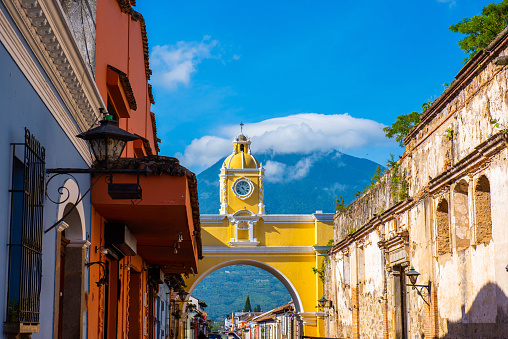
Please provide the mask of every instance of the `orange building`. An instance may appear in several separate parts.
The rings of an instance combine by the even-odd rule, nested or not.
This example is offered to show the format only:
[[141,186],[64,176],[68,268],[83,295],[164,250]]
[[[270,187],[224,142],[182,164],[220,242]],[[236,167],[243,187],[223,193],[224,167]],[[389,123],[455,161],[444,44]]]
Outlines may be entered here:
[[[201,249],[198,200],[195,175],[184,167],[174,158],[158,156],[158,141],[154,114],[150,110],[154,102],[149,83],[150,75],[146,30],[143,17],[131,7],[132,0],[97,0],[96,19],[96,42],[95,77],[98,88],[109,113],[119,122],[119,127],[141,138],[132,142],[128,142],[121,160],[113,165],[115,169],[140,170],[138,174],[118,174],[102,177],[96,175],[92,177],[92,209],[90,259],[90,289],[87,299],[89,338],[158,338],[161,333],[156,334],[156,304],[158,287],[164,280],[164,273],[188,274],[197,272]],[[110,182],[133,184],[134,189],[138,188],[142,198],[134,197],[112,199]],[[166,329],[164,337],[170,335]]]

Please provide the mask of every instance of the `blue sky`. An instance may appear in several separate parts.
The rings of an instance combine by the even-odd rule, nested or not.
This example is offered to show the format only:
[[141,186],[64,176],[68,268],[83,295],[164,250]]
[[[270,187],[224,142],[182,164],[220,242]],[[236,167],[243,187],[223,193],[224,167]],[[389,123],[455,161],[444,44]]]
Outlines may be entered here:
[[482,8],[493,1],[478,0],[348,1],[329,0],[311,1],[228,1],[182,1],[138,0],[135,9],[144,15],[147,26],[155,101],[152,110],[156,113],[162,155],[177,156],[183,165],[198,173],[232,151],[231,139],[239,132],[239,124],[243,121],[245,134],[252,138],[254,153],[270,149],[282,153],[323,151],[337,149],[345,153],[371,159],[384,165],[390,153],[401,154],[402,150],[394,141],[385,139],[381,128],[394,122],[397,115],[421,110],[422,103],[437,98],[462,67],[465,55],[456,44],[462,35],[449,31],[448,27],[464,18],[479,14]]

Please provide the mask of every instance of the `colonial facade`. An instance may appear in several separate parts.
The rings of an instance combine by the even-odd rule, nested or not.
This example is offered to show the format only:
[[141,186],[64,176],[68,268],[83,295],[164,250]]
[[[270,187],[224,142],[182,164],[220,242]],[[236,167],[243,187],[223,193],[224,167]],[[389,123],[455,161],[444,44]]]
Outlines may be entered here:
[[[90,187],[90,175],[57,176],[52,179],[45,170],[55,168],[89,168],[93,162],[87,144],[75,136],[86,130],[100,117],[99,108],[104,106],[93,76],[93,66],[85,62],[76,45],[73,32],[58,1],[28,1],[6,0],[0,2],[0,62],[2,107],[0,130],[1,137],[0,214],[0,263],[0,338],[29,337],[50,338],[54,336],[54,327],[57,320],[54,310],[59,308],[60,300],[54,289],[60,278],[57,272],[60,266],[58,251],[61,245],[56,233],[67,230],[68,240],[66,246],[70,252],[78,253],[83,266],[86,259],[80,255],[89,247],[91,202],[88,198],[76,204],[81,195]],[[79,283],[77,292],[78,298],[88,292],[88,284]],[[75,203],[72,214],[64,222],[62,218]],[[86,281],[88,272],[80,270],[78,276]],[[83,309],[78,315],[81,320],[87,310]]]
[[[0,47],[3,113],[1,126],[2,172],[0,179],[1,218],[0,259],[5,264],[0,272],[0,294],[1,338],[118,338],[177,338],[180,295],[184,283],[181,274],[197,273],[201,249],[199,213],[195,175],[180,165],[177,159],[159,156],[155,117],[150,108],[154,101],[149,83],[150,75],[146,29],[143,17],[132,8],[134,1],[124,0],[85,1],[55,0],[2,0],[0,4]],[[93,128],[104,116],[99,108],[104,108],[122,129],[135,135],[138,139],[127,143],[120,160],[105,167],[99,167],[86,142],[76,136]],[[131,187],[127,196],[124,187]]]
[[[326,271],[325,290],[326,336],[356,338],[506,338],[508,331],[508,234],[506,223],[508,204],[508,141],[506,132],[508,125],[508,57],[508,29],[505,29],[490,45],[475,56],[458,74],[455,80],[421,117],[421,121],[404,140],[406,147],[403,157],[392,166],[376,185],[349,206],[334,216],[334,244]],[[414,287],[409,278],[416,271],[421,273]]]
[[317,301],[322,295],[322,284],[318,276],[313,271],[314,266],[319,268],[328,248],[328,243],[333,236],[333,214],[319,211],[313,214],[267,214],[264,205],[264,168],[251,152],[251,141],[245,135],[241,134],[233,139],[233,151],[225,160],[218,176],[221,197],[218,214],[208,215],[201,215],[204,259],[200,261],[200,273],[185,280],[190,294],[203,278],[219,268],[231,265],[242,264],[255,266],[270,272],[284,284],[292,298],[297,315],[298,324],[302,325],[306,335],[313,336],[323,336],[323,314],[316,309]]

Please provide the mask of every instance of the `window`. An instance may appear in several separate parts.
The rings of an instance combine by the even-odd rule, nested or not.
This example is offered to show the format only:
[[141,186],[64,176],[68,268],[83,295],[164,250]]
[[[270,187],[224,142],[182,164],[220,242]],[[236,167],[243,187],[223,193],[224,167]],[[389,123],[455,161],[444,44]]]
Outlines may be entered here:
[[474,195],[475,210],[476,230],[476,241],[479,245],[479,243],[488,243],[492,238],[492,229],[491,208],[490,185],[489,181],[486,176],[482,175],[479,179],[476,184]]
[[[7,308],[7,322],[31,324],[39,324],[40,299],[42,272],[42,248],[44,193],[45,150],[29,131],[25,127],[25,144],[14,144],[14,150],[11,192],[11,230],[10,239],[8,303]],[[16,157],[16,146],[24,146],[24,154],[23,161]]]
[[453,203],[454,217],[455,225],[455,237],[456,247],[458,251],[466,249],[470,244],[469,214],[468,201],[468,183],[464,180],[460,180],[456,185],[454,190]]
[[350,285],[350,261],[349,254],[344,254],[343,261],[343,270],[344,284],[348,286]]
[[449,220],[448,203],[446,199],[442,199],[438,204],[436,213],[437,233],[437,251],[439,255],[445,254],[450,252],[450,243],[449,224]]

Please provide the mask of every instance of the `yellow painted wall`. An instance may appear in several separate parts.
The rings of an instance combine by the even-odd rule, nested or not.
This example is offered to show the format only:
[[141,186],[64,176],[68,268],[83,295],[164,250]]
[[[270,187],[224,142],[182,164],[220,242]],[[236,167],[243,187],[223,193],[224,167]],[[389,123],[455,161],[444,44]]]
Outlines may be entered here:
[[[232,264],[251,264],[265,269],[275,275],[280,274],[290,282],[287,286],[293,286],[294,292],[300,297],[302,309],[300,314],[307,323],[304,326],[304,334],[310,336],[324,336],[323,322],[318,317],[317,300],[323,296],[323,285],[318,276],[313,272],[313,268],[320,266],[326,252],[326,245],[333,236],[333,214],[291,215],[264,215],[259,211],[261,183],[264,176],[264,169],[248,151],[250,142],[244,135],[239,135],[233,143],[235,151],[225,161],[221,173],[222,179],[226,175],[225,187],[221,187],[221,200],[225,195],[228,206],[223,215],[201,215],[201,232],[204,259],[199,262],[199,273],[186,279],[187,289],[191,292],[195,284],[217,269]],[[251,195],[247,198],[241,199],[234,194],[233,187],[236,180],[243,177],[251,181],[254,187]],[[249,230],[238,230],[238,238],[236,242],[230,242],[235,236],[235,221],[242,222],[249,220],[254,223],[253,230],[253,241],[250,241]],[[244,145],[245,152],[240,151],[240,145]],[[220,200],[218,206],[224,201]],[[298,300],[294,300],[296,306]]]
[[[191,288],[196,280],[201,278],[202,274],[206,272],[210,273],[221,266],[225,262],[233,260],[255,260],[272,267],[281,272],[292,284],[302,303],[304,313],[314,313],[314,324],[304,325],[304,335],[315,336],[325,333],[316,324],[321,323],[315,314],[317,302],[323,295],[323,286],[321,281],[313,271],[313,267],[319,267],[324,257],[322,253],[318,253],[312,249],[312,245],[325,245],[333,236],[333,220],[331,216],[326,215],[328,220],[316,221],[312,215],[305,215],[297,216],[302,220],[295,220],[294,216],[284,221],[284,215],[279,216],[282,220],[272,221],[265,221],[262,215],[255,227],[254,237],[261,242],[256,246],[232,246],[228,244],[234,232],[234,227],[229,223],[228,216],[217,217],[217,222],[206,222],[206,216],[202,216],[202,234],[204,259],[200,261],[199,274],[186,280],[187,288]],[[295,247],[306,248],[306,252],[300,253],[294,251]],[[279,248],[280,252],[276,254],[266,254],[275,248]],[[214,247],[214,253],[210,252],[210,247]],[[234,249],[235,253],[231,253],[230,249]]]

